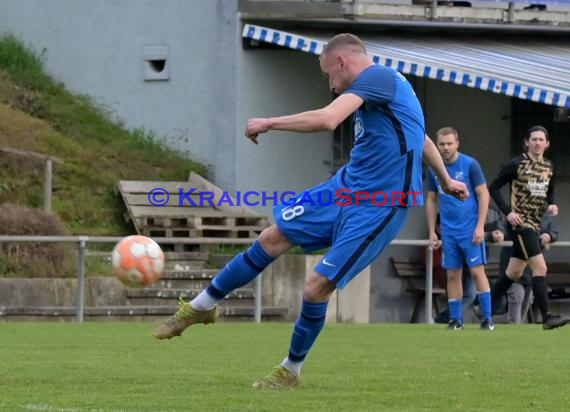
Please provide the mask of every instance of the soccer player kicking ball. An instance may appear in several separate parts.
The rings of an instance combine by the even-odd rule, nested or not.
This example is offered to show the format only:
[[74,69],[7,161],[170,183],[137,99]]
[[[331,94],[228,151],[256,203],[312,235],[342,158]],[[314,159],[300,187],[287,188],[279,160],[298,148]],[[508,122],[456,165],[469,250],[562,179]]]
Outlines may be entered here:
[[305,132],[331,131],[354,112],[355,140],[350,162],[329,180],[306,191],[297,198],[302,200],[308,194],[313,200],[342,188],[370,193],[417,192],[416,196],[405,196],[401,202],[388,202],[383,206],[376,206],[371,202],[341,206],[337,202],[325,206],[308,202],[298,202],[293,205],[279,205],[274,208],[275,224],[264,230],[248,250],[238,255],[213,279],[212,284],[189,303],[183,303],[177,313],[160,325],[154,332],[156,338],[165,339],[180,335],[185,328],[196,323],[213,323],[217,317],[216,304],[233,290],[250,282],[280,255],[296,245],[311,250],[332,246],[325,257],[316,266],[304,288],[301,315],[295,324],[287,357],[267,376],[257,380],[252,386],[257,389],[282,389],[299,384],[301,367],[324,325],[329,298],[336,288],[342,288],[377,257],[396,236],[405,223],[409,205],[422,205],[422,153],[439,178],[444,191],[462,199],[469,197],[464,183],[452,180],[447,173],[436,147],[425,135],[422,109],[410,85],[405,78],[392,69],[373,64],[360,39],[352,34],[340,34],[329,41],[320,58],[321,71],[328,77],[330,89],[340,96],[324,108],[282,117],[248,119],[245,135],[257,144],[259,134],[274,130]]
[[[494,284],[492,294],[494,303],[503,296],[514,281],[519,280],[528,263],[532,271],[532,287],[535,299],[542,315],[543,329],[547,330],[556,328],[566,325],[570,320],[551,315],[548,309],[548,300],[545,279],[547,271],[546,263],[542,253],[539,229],[546,202],[547,206],[547,213],[555,217],[558,213],[558,207],[555,203],[554,198],[553,165],[551,161],[543,157],[544,153],[549,146],[549,137],[548,132],[543,126],[535,126],[530,129],[525,137],[526,152],[506,163],[500,171],[497,178],[490,186],[490,192],[497,205],[505,215],[509,224],[507,228],[513,241],[513,251],[506,270]],[[508,182],[511,193],[511,206],[507,205],[501,194],[500,189]]]
[[463,330],[462,300],[463,294],[462,280],[463,262],[467,264],[474,279],[478,294],[483,320],[480,326],[481,330],[494,330],[491,314],[491,296],[489,283],[485,273],[486,255],[484,239],[484,229],[489,203],[489,195],[484,175],[478,162],[473,158],[459,152],[459,134],[454,128],[446,127],[438,131],[436,137],[436,145],[443,159],[448,173],[456,179],[464,182],[470,192],[477,194],[462,202],[444,192],[438,179],[430,169],[427,184],[428,190],[426,206],[430,242],[433,248],[439,248],[440,244],[435,229],[438,210],[438,195],[443,249],[442,258],[442,267],[447,270],[447,287],[450,318],[448,330]]

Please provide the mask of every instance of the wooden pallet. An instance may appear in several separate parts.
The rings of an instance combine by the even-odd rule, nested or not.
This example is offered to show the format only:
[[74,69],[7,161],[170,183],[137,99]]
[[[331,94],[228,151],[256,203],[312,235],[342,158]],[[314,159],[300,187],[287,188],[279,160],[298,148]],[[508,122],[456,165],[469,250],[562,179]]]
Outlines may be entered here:
[[[246,206],[230,206],[225,202],[218,206],[224,192],[219,188],[195,173],[190,173],[189,182],[119,181],[117,189],[126,204],[127,210],[125,216],[128,221],[132,221],[138,233],[150,237],[170,237],[174,238],[195,237],[218,238],[254,238],[270,224],[267,217],[261,216]],[[151,193],[158,189],[163,191],[158,199],[168,200],[166,204],[162,206],[153,205],[151,201],[152,197]],[[203,202],[202,195],[208,192],[208,198],[213,194],[213,206]],[[187,250],[188,246],[178,245],[176,250]],[[184,195],[193,189],[195,190],[186,199]],[[236,199],[231,199],[236,204]]]

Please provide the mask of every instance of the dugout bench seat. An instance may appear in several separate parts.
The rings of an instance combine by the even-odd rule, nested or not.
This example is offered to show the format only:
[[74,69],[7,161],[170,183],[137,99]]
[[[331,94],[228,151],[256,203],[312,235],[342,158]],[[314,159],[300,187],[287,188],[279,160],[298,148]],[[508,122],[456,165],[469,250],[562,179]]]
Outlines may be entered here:
[[[426,295],[425,278],[426,267],[424,262],[413,258],[391,257],[391,261],[395,274],[400,278],[406,282],[406,291],[414,295],[414,304],[410,318],[410,323],[417,323],[420,309],[425,300]],[[435,281],[432,290],[432,309],[438,314],[441,310],[439,300],[446,297],[446,289],[436,286]],[[499,277],[499,261],[489,261],[486,267],[487,276],[491,279]]]

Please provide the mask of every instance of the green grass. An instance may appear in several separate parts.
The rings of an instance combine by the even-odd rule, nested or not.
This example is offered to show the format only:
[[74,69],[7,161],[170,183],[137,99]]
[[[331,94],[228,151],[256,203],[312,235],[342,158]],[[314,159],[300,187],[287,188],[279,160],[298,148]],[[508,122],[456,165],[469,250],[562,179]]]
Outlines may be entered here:
[[155,341],[150,335],[154,325],[150,323],[82,323],[0,323],[0,363],[3,372],[0,376],[0,411],[34,410],[55,411],[244,411],[335,411],[339,410],[362,411],[495,411],[565,411],[570,403],[568,376],[570,369],[570,352],[567,345],[570,337],[570,328],[546,332],[536,325],[514,326],[499,325],[494,333],[479,332],[473,324],[461,333],[448,332],[440,326],[412,325],[330,325],[325,328],[304,368],[301,386],[293,390],[280,392],[257,392],[250,389],[251,382],[265,374],[286,355],[291,329],[290,324],[221,324],[206,327],[199,325],[186,332],[183,338],[165,342]]
[[[44,73],[42,55],[26,47],[13,36],[0,36],[0,145],[52,155],[62,158],[65,164],[54,164],[54,195],[53,210],[65,224],[71,233],[97,235],[119,235],[132,233],[133,229],[125,224],[122,214],[126,209],[114,191],[118,180],[187,180],[190,171],[195,171],[207,177],[209,173],[207,167],[191,160],[191,153],[178,153],[163,146],[152,132],[143,130],[128,130],[115,120],[116,115],[106,108],[96,104],[87,96],[75,95],[66,90],[64,86]],[[42,207],[43,166],[40,162],[2,154],[0,158],[0,202],[8,201],[25,207]]]
[[47,81],[46,76],[43,71],[42,57],[32,50],[25,47],[14,35],[4,35],[0,40],[0,67],[3,67],[13,78],[17,83],[29,89],[36,90],[49,90],[52,86],[53,82]]

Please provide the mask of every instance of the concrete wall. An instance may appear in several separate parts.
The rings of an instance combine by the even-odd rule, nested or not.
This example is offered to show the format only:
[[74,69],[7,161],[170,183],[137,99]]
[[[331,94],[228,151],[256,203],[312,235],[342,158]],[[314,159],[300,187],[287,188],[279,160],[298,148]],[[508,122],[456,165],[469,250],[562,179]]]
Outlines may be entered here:
[[476,158],[480,163],[488,180],[492,179],[496,176],[501,164],[510,158],[510,130],[511,98],[506,96],[432,80],[423,80],[425,90],[420,90],[426,115],[426,125],[429,135],[434,137],[437,130],[442,127],[449,126],[455,127],[460,135],[460,151]]
[[[154,132],[170,145],[214,167],[221,187],[233,188],[234,143],[236,84],[235,56],[240,43],[236,0],[121,0],[3,0],[0,9],[0,33],[11,32],[42,54],[48,72],[74,92],[88,95],[106,108],[129,128],[142,128]],[[168,47],[167,67],[170,77],[167,81],[143,81],[145,45],[159,45]],[[228,149],[219,152],[220,146]]]
[[[6,278],[0,280],[0,307],[4,307],[75,306],[76,300],[77,280],[68,278]],[[106,278],[87,278],[85,284],[85,306],[127,305],[126,288],[114,277]]]
[[[288,307],[288,321],[295,321],[300,314],[302,299],[302,294],[305,283],[311,275],[313,267],[321,260],[323,256],[317,255],[285,255],[278,259],[262,273],[262,282],[263,294],[262,305]],[[328,323],[344,322],[359,323],[370,323],[370,290],[371,280],[369,267],[360,273],[353,281],[342,290],[334,292],[329,302],[326,321]]]
[[[262,306],[288,307],[288,321],[295,321],[300,313],[303,288],[314,267],[323,256],[287,255],[281,257],[262,274]],[[4,308],[22,308],[75,306],[77,280],[65,278],[0,278],[0,315]],[[333,294],[327,313],[327,323],[339,322],[369,323],[370,270],[366,269],[344,289]],[[84,306],[89,307],[114,306],[129,306],[127,295],[127,288],[114,277],[105,278],[86,278]]]
[[[328,104],[331,100],[326,79],[321,74],[317,56],[286,50],[261,50],[252,49],[239,51],[238,96],[238,118],[236,134],[236,186],[241,190],[266,191],[271,192],[300,191],[330,178],[330,168],[323,162],[332,160],[332,132],[307,134],[273,131],[262,136],[259,145],[251,144],[244,136],[245,124],[249,117],[267,117],[290,114],[318,108]],[[271,206],[259,206],[254,208],[263,213],[271,216]]]

